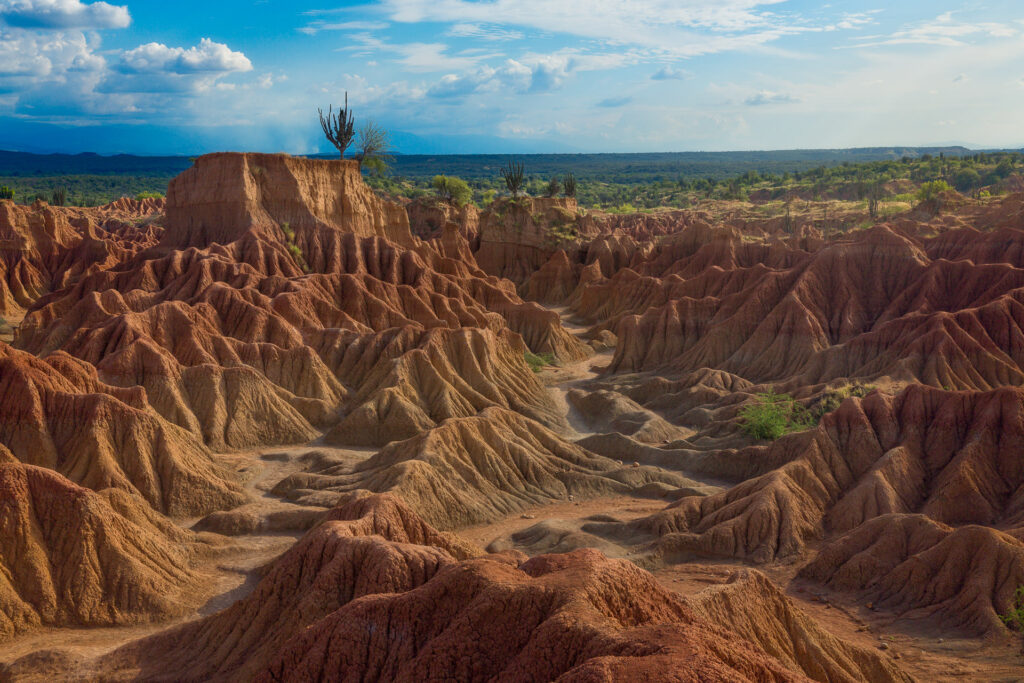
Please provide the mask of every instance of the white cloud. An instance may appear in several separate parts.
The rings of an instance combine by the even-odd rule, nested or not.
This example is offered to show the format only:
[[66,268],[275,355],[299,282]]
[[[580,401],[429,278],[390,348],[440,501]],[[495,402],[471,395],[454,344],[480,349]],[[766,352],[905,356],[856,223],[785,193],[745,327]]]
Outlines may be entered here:
[[390,49],[399,55],[396,61],[411,71],[431,72],[469,68],[489,57],[499,56],[467,53],[448,54],[449,46],[443,43],[421,43],[417,42],[390,46]]
[[969,44],[971,38],[1014,38],[1021,35],[1021,31],[1005,23],[987,22],[978,22],[972,23],[956,21],[953,16],[953,12],[947,12],[934,19],[913,24],[887,35],[864,36],[854,47],[876,47],[886,45],[922,45],[946,47],[962,47]]
[[762,90],[745,99],[744,103],[749,106],[759,106],[773,104],[786,104],[799,102],[799,99],[787,93],[775,92],[767,90]]
[[474,70],[460,74],[447,74],[427,90],[427,96],[439,98],[460,98],[476,93],[512,92],[517,94],[550,92],[559,88],[575,73],[579,72],[610,69],[632,63],[636,58],[629,54],[603,54],[585,53],[572,50],[564,50],[551,54],[528,53],[516,60],[508,59],[501,66],[495,67],[484,65]]
[[415,42],[400,44],[392,44],[370,33],[357,33],[349,37],[350,44],[338,50],[351,53],[355,56],[366,56],[376,53],[390,54],[394,57],[393,61],[404,66],[407,71],[424,72],[455,71],[469,69],[488,59],[503,56],[499,53],[488,53],[478,50],[463,50],[454,54],[449,54],[450,46],[444,43],[431,43]]
[[245,72],[253,70],[249,59],[241,52],[232,51],[227,45],[214,42],[207,38],[203,38],[199,45],[190,48],[170,47],[160,43],[148,43],[122,54],[118,70],[128,74],[161,73],[186,74]]
[[468,37],[494,41],[505,40],[515,40],[524,38],[524,34],[518,31],[504,29],[493,25],[489,25],[466,23],[456,23],[447,31],[446,35],[453,37]]
[[484,66],[475,71],[459,75],[455,74],[447,74],[427,90],[426,95],[436,98],[461,98],[473,93],[498,91],[503,90],[520,93],[527,92],[530,88],[533,78],[533,70],[514,60],[509,60],[498,68]]
[[666,65],[651,76],[651,79],[656,80],[686,80],[692,78],[693,76],[692,72],[669,65]]
[[98,45],[98,38],[89,39],[81,31],[57,32],[42,34],[18,30],[0,31],[0,91],[12,92],[29,89],[48,82],[57,83],[67,82],[68,74],[98,73],[105,68],[106,61],[94,52]]
[[824,28],[810,26],[791,15],[783,16],[764,10],[785,0],[639,0],[629,3],[618,0],[562,0],[554,4],[548,0],[492,0],[488,2],[471,2],[467,0],[382,0],[380,7],[389,20],[401,23],[437,22],[465,25],[484,24],[515,27],[605,41],[611,44],[639,46],[669,55],[692,56],[736,49],[751,49],[775,40],[785,35]]
[[308,35],[314,35],[319,32],[324,31],[369,31],[382,30],[388,28],[389,24],[385,22],[371,21],[328,22],[321,20],[317,20],[297,30]]
[[8,26],[35,29],[101,29],[124,28],[130,25],[131,19],[127,7],[112,5],[106,2],[83,3],[79,0],[0,0],[0,17]]
[[871,11],[856,13],[846,13],[843,18],[829,29],[856,30],[871,24],[876,23],[875,15],[879,14],[881,10],[869,10]]

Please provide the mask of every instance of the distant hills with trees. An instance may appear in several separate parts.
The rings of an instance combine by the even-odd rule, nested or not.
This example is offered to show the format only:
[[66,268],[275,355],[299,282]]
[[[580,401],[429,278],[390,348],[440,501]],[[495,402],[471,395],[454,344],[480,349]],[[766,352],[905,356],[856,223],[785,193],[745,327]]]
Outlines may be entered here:
[[[692,186],[695,181],[720,181],[741,176],[771,176],[872,162],[967,157],[978,153],[963,147],[878,147],[853,149],[704,152],[573,154],[394,155],[388,177],[371,179],[378,190],[405,195],[411,187],[428,191],[435,175],[465,179],[477,194],[501,184],[500,170],[512,162],[525,165],[527,189],[549,184],[551,178],[572,174],[580,184],[582,202],[600,203],[629,197],[636,186],[671,183]],[[13,190],[16,201],[28,201],[38,196],[48,199],[61,188],[67,191],[68,203],[83,205],[103,203],[120,197],[165,191],[169,180],[192,165],[192,157],[77,154],[40,154],[0,151],[0,183]]]

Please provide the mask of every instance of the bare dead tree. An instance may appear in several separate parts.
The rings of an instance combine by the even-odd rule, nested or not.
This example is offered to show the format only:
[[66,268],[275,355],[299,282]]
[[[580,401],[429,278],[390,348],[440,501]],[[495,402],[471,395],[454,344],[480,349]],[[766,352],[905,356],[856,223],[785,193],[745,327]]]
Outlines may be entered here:
[[365,166],[375,173],[380,174],[385,172],[392,157],[389,153],[390,143],[389,137],[386,131],[371,120],[366,122],[359,130],[358,150],[354,157],[359,161],[361,167]]

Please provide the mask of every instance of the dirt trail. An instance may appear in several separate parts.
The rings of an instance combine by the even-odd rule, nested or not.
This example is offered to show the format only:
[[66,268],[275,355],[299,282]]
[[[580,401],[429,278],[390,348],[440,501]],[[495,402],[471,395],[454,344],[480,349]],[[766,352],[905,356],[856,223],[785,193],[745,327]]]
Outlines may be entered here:
[[[608,350],[580,361],[546,368],[542,371],[542,379],[547,384],[551,395],[570,428],[562,435],[573,440],[584,438],[596,434],[580,416],[577,410],[568,402],[567,395],[571,389],[584,388],[586,384],[597,377],[603,368],[611,362],[614,351]],[[562,327],[583,341],[583,334],[589,327],[571,321],[572,313],[567,307],[546,307],[560,316]]]

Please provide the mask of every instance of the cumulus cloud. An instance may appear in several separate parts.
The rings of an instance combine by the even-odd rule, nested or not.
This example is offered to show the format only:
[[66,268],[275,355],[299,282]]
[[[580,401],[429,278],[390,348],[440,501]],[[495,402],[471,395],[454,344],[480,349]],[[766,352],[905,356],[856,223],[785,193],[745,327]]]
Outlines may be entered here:
[[485,66],[469,73],[445,75],[435,84],[427,90],[427,96],[435,98],[462,98],[473,93],[506,90],[513,92],[522,93],[529,90],[533,77],[533,70],[514,60],[507,60],[504,64],[496,68]]
[[30,89],[48,82],[59,83],[66,82],[70,74],[98,73],[106,67],[105,59],[95,53],[99,39],[91,39],[80,32],[60,32],[42,35],[24,31],[0,31],[0,92],[13,92]]
[[611,68],[629,63],[631,59],[628,55],[583,53],[568,50],[546,55],[527,54],[517,60],[508,59],[498,67],[483,65],[474,70],[457,74],[447,74],[427,90],[427,96],[438,98],[461,98],[477,93],[510,91],[518,94],[551,92],[562,86],[573,73]]
[[124,28],[130,25],[131,18],[127,7],[112,5],[106,2],[83,3],[79,0],[0,0],[0,17],[8,26],[31,29],[105,29]]
[[745,99],[745,104],[749,106],[760,106],[772,104],[783,104],[800,102],[798,98],[786,93],[775,92],[766,90],[762,90]]
[[656,80],[685,80],[693,77],[692,72],[669,65],[666,65],[651,76],[651,79]]
[[128,74],[159,73],[188,74],[245,72],[251,71],[253,67],[249,59],[241,52],[232,51],[227,45],[214,42],[207,38],[203,38],[198,46],[188,48],[170,47],[160,43],[149,43],[123,53],[117,68],[122,72]]

